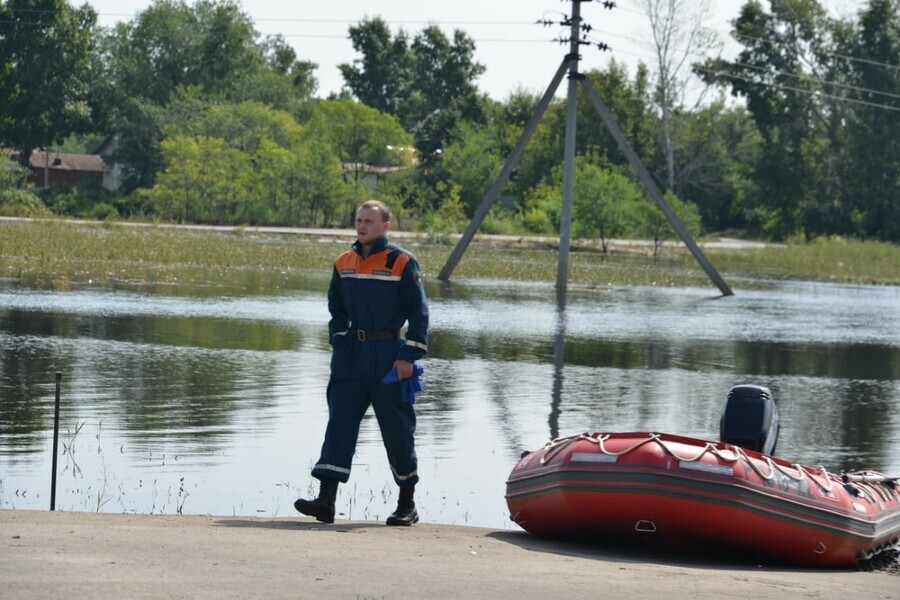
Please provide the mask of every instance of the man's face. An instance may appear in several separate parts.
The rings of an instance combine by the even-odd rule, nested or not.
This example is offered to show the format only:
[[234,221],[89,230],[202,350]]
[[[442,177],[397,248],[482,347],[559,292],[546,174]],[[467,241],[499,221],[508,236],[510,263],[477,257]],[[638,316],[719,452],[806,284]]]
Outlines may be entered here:
[[378,239],[385,234],[390,227],[390,221],[383,221],[381,212],[373,208],[363,208],[357,212],[356,227],[359,242],[364,246],[373,244]]

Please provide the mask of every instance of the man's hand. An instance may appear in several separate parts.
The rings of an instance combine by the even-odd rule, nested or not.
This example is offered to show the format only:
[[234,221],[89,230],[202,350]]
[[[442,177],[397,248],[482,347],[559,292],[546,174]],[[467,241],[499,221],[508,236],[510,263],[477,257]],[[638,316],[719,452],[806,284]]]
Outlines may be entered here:
[[413,373],[413,364],[407,361],[402,360],[398,360],[393,363],[394,370],[395,368],[397,372],[398,379],[401,380],[411,377]]

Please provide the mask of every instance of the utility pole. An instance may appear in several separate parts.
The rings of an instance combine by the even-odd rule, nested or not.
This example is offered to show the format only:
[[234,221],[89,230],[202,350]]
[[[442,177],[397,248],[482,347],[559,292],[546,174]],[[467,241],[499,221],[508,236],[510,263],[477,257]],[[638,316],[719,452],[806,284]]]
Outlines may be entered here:
[[579,55],[579,30],[581,19],[580,12],[581,4],[580,0],[573,0],[572,5],[572,15],[569,22],[570,28],[570,51],[567,57],[569,66],[568,82],[566,128],[564,142],[564,166],[562,208],[559,234],[560,238],[556,287],[558,303],[561,307],[565,306],[566,291],[568,276],[568,262],[573,206],[576,136],[578,79],[582,77],[578,71]]
[[[588,43],[582,33],[591,29],[581,24],[581,4],[592,0],[570,0],[572,4],[572,16],[561,24],[570,27],[569,51],[525,128],[522,135],[476,211],[471,222],[438,275],[439,280],[447,281],[456,267],[519,160],[524,149],[557,90],[563,75],[568,71],[567,113],[564,149],[563,201],[560,226],[560,239],[556,287],[558,304],[564,308],[568,276],[568,260],[572,219],[572,199],[574,187],[574,171],[576,136],[577,88],[580,83],[623,153],[637,173],[649,193],[695,258],[724,296],[730,296],[734,293],[704,254],[666,201],[591,84],[578,70],[579,60],[579,46]],[[615,2],[605,0],[601,3],[607,10],[615,7]],[[607,44],[597,44],[600,49],[609,49]],[[548,21],[538,21],[546,25],[553,24]]]

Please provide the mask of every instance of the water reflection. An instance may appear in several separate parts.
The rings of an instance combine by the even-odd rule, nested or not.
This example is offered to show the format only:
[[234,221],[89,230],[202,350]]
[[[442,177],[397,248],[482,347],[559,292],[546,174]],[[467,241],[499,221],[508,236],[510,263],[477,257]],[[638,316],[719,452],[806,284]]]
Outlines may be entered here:
[[566,329],[565,296],[560,297],[558,292],[557,299],[557,322],[553,347],[553,383],[550,414],[548,420],[550,439],[555,439],[559,437],[559,418],[561,409],[563,382],[563,370],[565,362]]
[[[779,453],[792,460],[839,469],[871,468],[900,472],[900,292],[892,288],[783,284],[714,301],[707,290],[636,288],[598,290],[570,289],[564,306],[547,285],[488,282],[429,286],[433,326],[423,392],[418,403],[422,509],[427,521],[507,527],[503,483],[520,451],[578,431],[654,430],[715,438],[726,391],[738,383],[759,383],[773,390],[783,421]],[[62,417],[67,466],[58,504],[62,509],[164,512],[180,505],[186,512],[224,514],[289,514],[294,497],[308,493],[310,461],[316,457],[327,414],[324,400],[329,356],[322,277],[249,284],[249,290],[157,286],[47,293],[19,287],[0,288],[0,507],[45,508],[49,450],[55,370],[64,372]],[[375,519],[389,513],[395,498],[377,426],[371,413],[364,421],[352,477],[338,503],[346,516]]]

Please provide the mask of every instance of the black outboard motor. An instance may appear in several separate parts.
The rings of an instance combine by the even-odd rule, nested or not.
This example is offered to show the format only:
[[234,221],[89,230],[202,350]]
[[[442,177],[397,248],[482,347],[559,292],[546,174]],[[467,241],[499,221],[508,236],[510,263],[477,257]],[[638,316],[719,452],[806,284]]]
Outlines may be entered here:
[[729,390],[720,423],[720,441],[770,455],[774,454],[779,432],[779,421],[778,412],[770,390],[762,386],[747,384],[733,387]]

